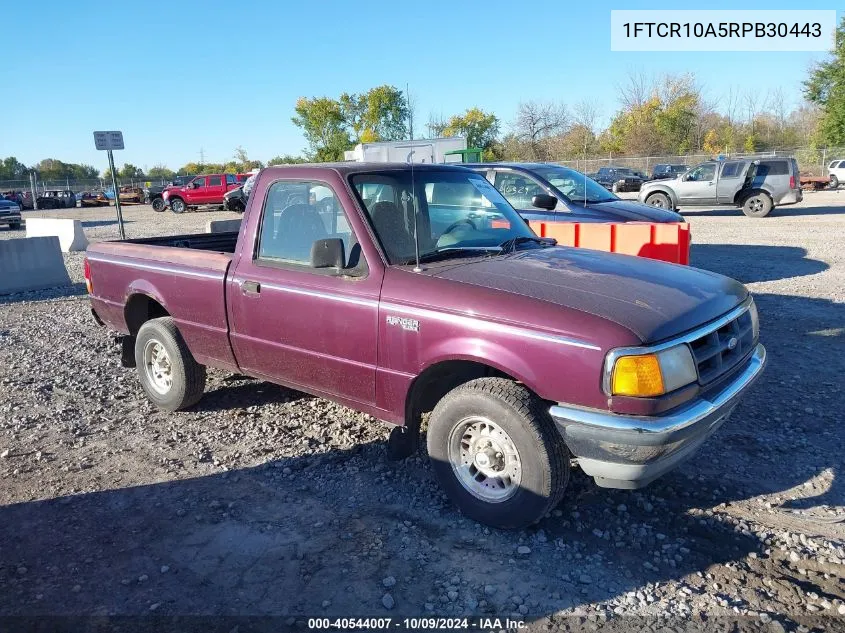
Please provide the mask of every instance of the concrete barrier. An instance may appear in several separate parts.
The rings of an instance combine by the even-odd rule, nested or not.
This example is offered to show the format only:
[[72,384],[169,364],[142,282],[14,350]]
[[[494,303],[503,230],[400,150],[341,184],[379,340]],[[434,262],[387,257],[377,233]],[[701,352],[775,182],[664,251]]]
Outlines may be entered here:
[[71,285],[61,252],[59,238],[55,236],[0,240],[0,295]]
[[83,251],[87,249],[88,242],[82,228],[80,220],[49,218],[27,218],[26,223],[27,238],[36,237],[54,236],[58,237],[62,252]]
[[206,229],[206,233],[239,232],[242,220],[240,219],[232,219],[230,220],[211,220],[207,222]]

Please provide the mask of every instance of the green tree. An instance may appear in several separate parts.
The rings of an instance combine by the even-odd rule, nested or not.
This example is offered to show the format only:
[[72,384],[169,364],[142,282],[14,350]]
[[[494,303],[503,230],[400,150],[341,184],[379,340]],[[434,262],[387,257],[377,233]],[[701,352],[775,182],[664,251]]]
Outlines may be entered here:
[[165,166],[160,164],[157,164],[148,170],[147,175],[148,178],[171,180],[175,176],[175,172],[174,172]]
[[302,97],[297,100],[295,109],[296,115],[292,118],[292,122],[301,128],[309,146],[308,158],[317,162],[323,162],[343,159],[343,152],[352,148],[352,142],[349,136],[343,110],[339,101],[326,97],[320,97],[310,98]]
[[123,167],[118,170],[117,174],[119,178],[127,180],[140,178],[144,177],[143,170],[133,165],[128,163],[124,163]]
[[453,115],[443,124],[440,130],[438,123],[430,124],[430,128],[440,135],[448,137],[459,136],[466,138],[468,147],[476,148],[491,149],[497,138],[499,131],[499,120],[494,114],[485,112],[476,106],[459,115]]
[[10,156],[0,161],[0,180],[24,180],[28,178],[28,168],[14,157]]
[[268,166],[288,164],[301,164],[309,162],[307,158],[297,156],[285,155],[280,155],[270,159],[267,164]]
[[235,151],[235,161],[228,163],[224,166],[224,172],[229,173],[245,173],[250,171],[253,169],[259,169],[263,167],[263,163],[258,160],[250,160],[244,147],[238,146]]
[[403,92],[391,85],[383,85],[371,89],[365,93],[359,95],[346,93],[342,94],[339,101],[343,118],[355,142],[372,142],[404,139],[408,137],[408,122],[410,114],[409,104]]
[[807,100],[821,107],[821,114],[816,134],[819,142],[826,145],[845,145],[845,18],[843,18],[836,30],[835,47],[829,59],[814,66],[810,76],[804,83],[804,95]]

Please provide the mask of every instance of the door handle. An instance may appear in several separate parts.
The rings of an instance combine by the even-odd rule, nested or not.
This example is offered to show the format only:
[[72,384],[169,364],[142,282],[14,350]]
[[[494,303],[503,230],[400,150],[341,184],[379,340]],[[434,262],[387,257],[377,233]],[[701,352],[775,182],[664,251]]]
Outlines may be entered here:
[[251,281],[242,281],[240,284],[241,289],[243,294],[248,295],[256,295],[260,294],[261,287],[259,282]]

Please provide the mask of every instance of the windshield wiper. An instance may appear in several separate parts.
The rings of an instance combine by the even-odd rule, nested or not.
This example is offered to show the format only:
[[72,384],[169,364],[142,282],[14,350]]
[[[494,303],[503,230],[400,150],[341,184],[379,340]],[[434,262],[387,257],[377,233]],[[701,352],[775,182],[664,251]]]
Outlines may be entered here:
[[[447,247],[426,253],[420,255],[419,262],[431,262],[455,257],[478,256],[491,252],[497,253],[501,253],[503,250],[501,246],[482,246],[480,247]],[[408,265],[416,263],[416,258],[410,258],[402,262],[403,265]]]
[[557,244],[557,241],[553,238],[543,238],[535,236],[518,236],[505,241],[500,244],[503,253],[509,253],[515,251],[518,245],[526,243],[535,243],[544,246],[553,246]]

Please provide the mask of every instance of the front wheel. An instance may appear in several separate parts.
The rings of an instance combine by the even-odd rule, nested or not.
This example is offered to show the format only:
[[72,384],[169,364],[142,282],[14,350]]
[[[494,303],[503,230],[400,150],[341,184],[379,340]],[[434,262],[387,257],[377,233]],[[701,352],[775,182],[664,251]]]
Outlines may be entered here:
[[206,368],[194,359],[171,317],[163,317],[148,321],[142,325],[136,338],[135,351],[135,360],[142,387],[150,399],[158,408],[169,411],[174,411],[186,408],[196,403],[203,394],[206,378]]
[[187,207],[185,203],[182,199],[178,198],[170,199],[170,204],[171,210],[175,213],[180,214],[184,212]]
[[523,528],[540,520],[560,502],[569,480],[569,453],[541,401],[524,386],[503,378],[483,378],[471,381],[452,390],[436,405],[429,421],[427,436],[428,453],[436,476],[446,493],[463,514],[479,522],[498,528]]
[[619,191],[619,183],[613,183],[611,187],[612,192],[614,193],[618,193]]
[[666,194],[660,192],[651,194],[646,198],[645,203],[656,208],[667,209],[671,209],[671,202],[669,198]]
[[164,199],[160,197],[153,199],[151,204],[152,208],[155,212],[163,212],[166,206]]
[[830,177],[830,181],[829,185],[831,189],[836,189],[838,188],[840,183],[836,175],[831,175]]
[[764,217],[769,214],[773,207],[773,201],[767,194],[760,192],[752,195],[745,199],[742,206],[743,213],[749,217],[759,218]]

